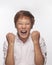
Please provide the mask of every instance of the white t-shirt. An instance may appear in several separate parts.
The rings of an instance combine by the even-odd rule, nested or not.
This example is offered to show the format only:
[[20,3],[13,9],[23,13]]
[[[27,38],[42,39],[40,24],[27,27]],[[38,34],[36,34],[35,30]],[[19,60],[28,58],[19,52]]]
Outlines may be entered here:
[[[19,39],[18,35],[16,35],[16,37],[15,37],[15,43],[14,43],[14,59],[15,59],[15,65],[35,65],[34,58],[35,57],[35,53],[34,53],[34,46],[33,46],[33,42],[31,37],[31,34],[25,43],[24,43]],[[46,63],[46,54],[47,52],[46,52],[46,45],[45,45],[45,42],[43,38],[40,37],[40,41],[39,42],[40,42],[40,47],[41,47],[41,50],[44,57],[45,59],[45,63]],[[8,44],[6,40],[3,47],[3,51],[4,51],[4,60],[5,60],[7,53]],[[5,61],[4,61],[5,62]],[[44,65],[45,65],[45,64]]]

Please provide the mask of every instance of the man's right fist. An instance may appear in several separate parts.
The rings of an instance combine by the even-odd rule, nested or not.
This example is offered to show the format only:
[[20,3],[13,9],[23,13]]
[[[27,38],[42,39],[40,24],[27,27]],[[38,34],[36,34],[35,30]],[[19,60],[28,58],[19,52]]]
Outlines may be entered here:
[[8,42],[8,44],[12,44],[10,43],[14,44],[15,39],[15,35],[12,33],[8,33],[6,36],[6,38]]

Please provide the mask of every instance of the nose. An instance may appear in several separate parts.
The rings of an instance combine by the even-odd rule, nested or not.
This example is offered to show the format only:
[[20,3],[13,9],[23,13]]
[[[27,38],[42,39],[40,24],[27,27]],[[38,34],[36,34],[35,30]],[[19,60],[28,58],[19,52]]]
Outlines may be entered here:
[[25,30],[26,26],[25,23],[24,25],[23,23],[22,28],[24,28]]

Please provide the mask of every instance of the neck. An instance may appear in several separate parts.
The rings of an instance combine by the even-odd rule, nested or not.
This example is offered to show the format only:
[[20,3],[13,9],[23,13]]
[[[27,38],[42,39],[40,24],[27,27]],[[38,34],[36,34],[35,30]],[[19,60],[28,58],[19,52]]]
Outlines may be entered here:
[[25,43],[29,37],[29,34],[28,37],[24,38],[20,37],[19,33],[18,35],[19,39],[22,41],[24,42],[22,43]]

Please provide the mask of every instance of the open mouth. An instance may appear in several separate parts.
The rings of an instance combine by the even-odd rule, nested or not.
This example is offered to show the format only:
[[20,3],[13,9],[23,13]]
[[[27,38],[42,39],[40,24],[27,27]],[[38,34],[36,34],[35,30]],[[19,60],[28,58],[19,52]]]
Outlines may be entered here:
[[27,32],[28,31],[23,31],[22,29],[21,34],[26,34]]

